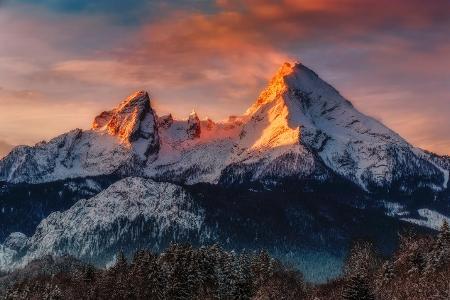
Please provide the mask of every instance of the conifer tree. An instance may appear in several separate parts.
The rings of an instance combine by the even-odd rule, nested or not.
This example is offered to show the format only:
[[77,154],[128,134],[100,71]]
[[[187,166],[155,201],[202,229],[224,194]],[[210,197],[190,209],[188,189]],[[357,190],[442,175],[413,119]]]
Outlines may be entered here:
[[248,254],[244,252],[239,256],[238,267],[237,266],[238,275],[235,294],[234,299],[244,300],[245,299],[250,299],[253,294],[253,290],[251,274],[251,263],[250,258]]
[[174,300],[181,299],[189,299],[191,291],[189,290],[188,281],[188,261],[189,251],[191,250],[189,246],[177,245],[171,245],[166,253],[165,258],[167,264],[168,270],[168,286],[167,297]]
[[448,221],[444,220],[439,233],[434,244],[430,257],[429,264],[429,268],[436,270],[440,268],[447,263],[450,262],[450,231]]
[[252,277],[254,285],[254,290],[256,290],[266,281],[272,276],[273,272],[272,266],[272,262],[270,257],[266,250],[262,250],[253,258],[251,270],[252,270]]
[[127,260],[123,251],[119,251],[116,256],[116,261],[113,267],[114,270],[119,273],[125,273],[127,269],[128,265]]
[[375,299],[372,291],[373,279],[374,279],[376,270],[378,266],[378,260],[372,244],[367,242],[357,242],[352,248],[346,262],[345,269],[345,274],[346,284],[343,291],[343,298],[347,300],[366,300]]
[[342,297],[346,300],[371,300],[375,299],[368,282],[366,278],[361,275],[357,274],[351,276],[348,280],[344,288]]
[[389,283],[394,279],[395,275],[395,269],[393,263],[390,261],[388,261],[383,264],[379,273],[376,279],[375,285],[376,285],[377,290],[379,290],[384,286]]
[[148,295],[148,299],[160,300],[165,299],[166,290],[167,284],[167,275],[165,271],[161,266],[159,262],[155,256],[149,256],[150,260],[146,283],[147,289],[146,295]]
[[89,264],[83,268],[82,278],[83,282],[87,285],[91,285],[95,280],[95,268],[91,265]]
[[146,277],[149,267],[149,263],[148,258],[150,253],[140,250],[135,253],[130,268],[129,274],[133,279],[133,291],[135,295],[139,298],[145,297],[146,293],[145,294],[146,286]]

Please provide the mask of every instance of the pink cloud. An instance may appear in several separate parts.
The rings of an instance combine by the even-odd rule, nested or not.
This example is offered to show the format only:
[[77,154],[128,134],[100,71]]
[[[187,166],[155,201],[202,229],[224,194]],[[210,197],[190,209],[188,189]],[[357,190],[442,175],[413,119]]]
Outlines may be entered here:
[[[194,106],[201,115],[218,119],[245,111],[272,74],[284,60],[299,59],[316,70],[325,79],[330,82],[367,114],[374,115],[415,144],[443,153],[450,153],[448,130],[450,126],[449,115],[450,45],[450,1],[440,0],[426,3],[418,0],[398,1],[321,0],[317,1],[221,0],[214,11],[173,10],[166,15],[150,20],[138,28],[113,26],[100,17],[83,16],[58,18],[44,13],[28,18],[20,17],[20,11],[9,12],[9,18],[0,18],[9,24],[10,30],[0,32],[0,41],[8,41],[7,46],[0,49],[0,83],[12,90],[32,90],[42,93],[30,103],[30,107],[45,103],[73,104],[83,102],[85,108],[94,114],[115,104],[133,90],[148,89],[154,96],[159,113],[173,112],[180,117],[185,117]],[[62,129],[58,121],[48,123]],[[13,102],[21,96],[8,97]],[[89,124],[87,117],[77,117]],[[91,115],[86,110],[79,115]]]

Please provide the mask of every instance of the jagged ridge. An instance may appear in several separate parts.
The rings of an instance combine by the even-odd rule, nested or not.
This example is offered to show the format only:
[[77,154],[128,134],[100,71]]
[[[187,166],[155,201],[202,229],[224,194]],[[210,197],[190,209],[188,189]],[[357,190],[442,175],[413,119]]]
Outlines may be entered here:
[[360,113],[332,87],[303,65],[285,63],[256,101],[243,116],[216,123],[208,119],[202,121],[194,111],[186,120],[176,120],[171,115],[158,118],[152,108],[148,93],[141,91],[130,96],[111,111],[104,112],[95,118],[92,129],[87,131],[76,130],[34,147],[19,147],[0,162],[0,180],[12,182],[43,182],[67,178],[117,173],[125,175],[137,175],[190,184],[200,182],[235,184],[258,182],[266,185],[281,182],[286,178],[309,179],[325,181],[334,176],[340,176],[369,191],[409,191],[424,187],[440,191],[447,187],[448,171],[429,154],[412,146],[398,135],[377,121]]

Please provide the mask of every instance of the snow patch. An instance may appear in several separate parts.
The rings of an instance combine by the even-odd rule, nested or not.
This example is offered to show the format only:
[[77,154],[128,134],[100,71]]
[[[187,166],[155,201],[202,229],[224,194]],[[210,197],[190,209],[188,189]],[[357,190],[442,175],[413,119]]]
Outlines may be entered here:
[[409,214],[409,213],[405,208],[404,206],[399,203],[395,202],[382,201],[382,203],[384,207],[386,210],[386,215],[390,216],[391,217],[405,216]]
[[[244,115],[216,123],[208,119],[202,121],[195,112],[184,120],[174,120],[172,116],[158,118],[151,107],[148,93],[141,91],[130,96],[112,110],[102,113],[94,120],[93,129],[88,131],[74,130],[47,142],[40,143],[32,147],[17,147],[5,158],[0,161],[0,181],[39,183],[71,178],[115,174],[126,176],[150,176],[160,180],[168,180],[192,184],[201,182],[216,183],[249,180],[263,182],[267,180],[279,181],[288,176],[296,176],[300,179],[307,178],[312,175],[323,178],[327,176],[324,165],[338,175],[358,185],[366,191],[382,189],[389,190],[394,182],[400,182],[400,191],[408,192],[418,187],[428,187],[438,191],[448,187],[449,171],[430,163],[423,151],[418,151],[397,134],[376,120],[361,113],[335,89],[304,65],[285,63],[273,78],[268,86]],[[439,178],[444,171],[444,184]]]
[[423,208],[425,209],[421,209],[417,210],[418,214],[424,219],[410,218],[401,218],[401,220],[419,225],[420,226],[427,227],[435,230],[439,230],[442,225],[444,221],[446,221],[450,224],[450,218],[444,215],[432,210]]
[[[108,251],[119,249],[119,245],[134,243],[151,249],[162,245],[169,240],[174,241],[186,239],[195,235],[199,240],[213,237],[212,231],[204,225],[204,212],[194,204],[190,196],[182,187],[167,183],[158,183],[148,179],[138,178],[126,178],[115,183],[99,194],[88,200],[80,200],[65,212],[54,212],[41,222],[32,236],[28,238],[21,234],[13,234],[7,239],[8,245],[3,245],[0,249],[0,268],[5,270],[21,266],[34,259],[48,254],[55,255],[67,254],[90,260],[100,259],[108,261],[112,258]],[[20,251],[22,256],[18,257],[11,245],[15,245]]]

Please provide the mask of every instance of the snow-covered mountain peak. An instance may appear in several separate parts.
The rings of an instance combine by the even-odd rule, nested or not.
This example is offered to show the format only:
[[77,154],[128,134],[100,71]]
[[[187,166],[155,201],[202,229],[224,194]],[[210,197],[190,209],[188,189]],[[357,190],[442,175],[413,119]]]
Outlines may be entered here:
[[189,138],[193,139],[195,138],[199,138],[201,133],[201,127],[200,120],[195,110],[192,110],[192,111],[189,116],[188,120],[188,124],[187,133],[189,137]]
[[112,110],[103,112],[95,118],[92,127],[94,131],[104,132],[110,135],[118,137],[126,145],[131,146],[144,157],[149,154],[156,153],[159,148],[159,138],[157,128],[157,118],[151,106],[149,94],[145,91],[137,91],[121,102],[117,107]]
[[257,100],[246,112],[245,115],[251,115],[255,113],[260,107],[276,99],[289,88],[286,83],[286,77],[292,74],[295,70],[297,64],[290,63],[286,62],[281,66],[277,72],[272,78],[269,83],[267,87],[262,91]]
[[[443,173],[438,170],[427,160],[413,152],[413,147],[397,134],[376,120],[361,113],[335,89],[307,67],[299,63],[285,63],[278,71],[256,101],[246,112],[247,121],[242,131],[240,146],[248,151],[261,151],[299,153],[303,160],[311,154],[319,158],[330,169],[367,190],[381,188],[402,181],[401,185],[411,179],[413,173],[415,178],[422,176],[420,180],[439,189],[445,188]],[[411,188],[402,185],[401,189],[407,190]]]
[[150,98],[148,92],[144,91],[145,90],[141,90],[135,92],[130,95],[119,104],[116,109],[118,111],[126,112],[126,111],[130,112],[132,109],[137,108],[144,108],[149,106],[150,102]]
[[313,71],[304,65],[297,62],[293,63],[285,62],[279,69],[270,81],[268,85],[262,92],[255,103],[247,110],[245,115],[254,115],[261,107],[274,101],[286,101],[285,97],[281,97],[287,92],[296,96],[296,102],[301,104],[304,110],[316,107],[322,111],[326,110],[331,106],[336,105],[340,105],[352,107],[351,103],[340,95],[338,91],[322,79]]
[[331,176],[342,177],[369,191],[397,189],[404,191],[414,190],[418,187],[429,187],[435,190],[445,189],[448,181],[448,170],[430,158],[428,154],[414,148],[397,134],[379,122],[359,112],[340,93],[307,67],[299,63],[284,63],[255,102],[244,115],[216,123],[208,119],[201,120],[194,110],[187,119],[178,120],[169,115],[158,118],[152,108],[149,94],[144,91],[135,92],[113,109],[102,113],[94,119],[93,130],[69,132],[46,143],[30,147],[18,148],[0,162],[0,180],[15,182],[43,182],[73,177],[115,174],[128,175],[144,175],[161,180],[167,180],[185,183],[196,183],[201,182],[238,184],[248,181],[283,181],[285,177],[302,179],[309,178],[325,180]]
[[137,118],[141,114],[146,113],[151,109],[149,96],[147,92],[143,91],[139,91],[134,93],[125,99],[115,108],[109,111],[104,111],[94,119],[92,127],[93,130],[101,131],[105,130],[112,135],[116,135],[126,140],[130,137],[131,132],[134,128],[139,126],[139,119]]

